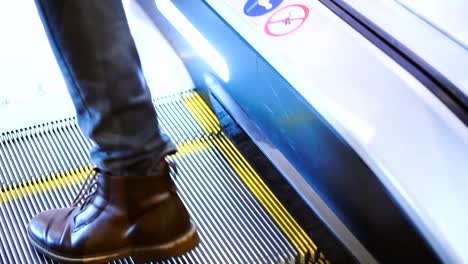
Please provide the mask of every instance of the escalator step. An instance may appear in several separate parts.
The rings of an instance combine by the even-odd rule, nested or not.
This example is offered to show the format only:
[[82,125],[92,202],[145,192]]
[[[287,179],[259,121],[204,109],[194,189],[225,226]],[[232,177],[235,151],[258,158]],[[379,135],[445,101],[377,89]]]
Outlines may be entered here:
[[[167,158],[176,162],[178,169],[177,176],[172,175],[181,196],[188,208],[195,223],[199,229],[201,244],[193,251],[183,256],[153,263],[304,263],[308,262],[324,263],[328,262],[323,256],[316,253],[317,247],[294,220],[221,130],[217,118],[194,90],[180,94],[156,99],[155,104],[158,112],[162,130],[177,143],[180,152]],[[0,263],[55,263],[36,252],[28,243],[25,230],[30,219],[39,212],[47,209],[65,207],[70,204],[88,173],[92,168],[88,158],[88,152],[94,144],[82,135],[74,117],[71,118],[2,133],[0,137],[0,179],[1,183],[0,198]],[[130,257],[112,263],[135,263]]]

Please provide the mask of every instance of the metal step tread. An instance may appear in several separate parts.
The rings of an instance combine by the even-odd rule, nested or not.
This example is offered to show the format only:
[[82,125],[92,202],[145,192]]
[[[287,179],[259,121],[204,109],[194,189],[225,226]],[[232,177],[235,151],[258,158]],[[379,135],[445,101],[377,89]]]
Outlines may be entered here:
[[[178,144],[179,152],[167,158],[176,162],[178,169],[177,176],[172,175],[181,196],[199,230],[202,243],[196,249],[183,256],[153,263],[300,263],[308,262],[324,263],[328,262],[323,255],[316,253],[317,247],[295,222],[248,163],[221,130],[218,121],[205,103],[195,91],[184,93],[157,99],[155,103],[162,130]],[[1,183],[0,198],[0,263],[55,263],[35,251],[27,241],[25,230],[30,219],[38,212],[53,208],[65,207],[70,204],[91,168],[87,153],[94,144],[81,134],[75,119],[75,117],[3,133],[0,137],[0,179]],[[130,257],[113,263],[135,263]]]

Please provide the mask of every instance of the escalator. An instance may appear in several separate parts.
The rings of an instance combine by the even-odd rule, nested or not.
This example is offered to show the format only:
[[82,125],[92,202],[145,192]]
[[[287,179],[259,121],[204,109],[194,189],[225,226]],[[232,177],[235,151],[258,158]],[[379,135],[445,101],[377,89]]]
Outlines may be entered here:
[[[177,163],[177,171],[171,173],[181,195],[199,229],[201,240],[201,245],[187,255],[155,263],[329,263],[329,260],[278,199],[221,128],[219,119],[196,91],[190,91],[155,99],[162,129],[178,144],[179,152],[167,158]],[[0,139],[0,179],[2,185],[0,195],[0,263],[55,263],[34,250],[27,241],[26,229],[28,221],[37,213],[47,209],[65,207],[70,204],[92,168],[88,159],[88,151],[94,144],[82,135],[74,117],[61,120],[55,120],[39,125],[2,133]],[[130,257],[113,263],[137,263]]]
[[[302,6],[311,13],[303,28],[282,38],[265,35],[265,22],[271,14],[260,17],[251,17],[241,9],[245,1],[177,0],[130,0],[128,10],[139,18],[131,28],[136,38],[141,37],[143,70],[152,69],[145,74],[153,95],[163,86],[183,87],[164,95],[157,94],[154,100],[162,130],[178,144],[178,153],[167,158],[178,165],[170,173],[200,233],[201,244],[194,250],[183,256],[153,263],[404,263],[413,261],[425,263],[457,262],[466,244],[454,239],[448,244],[436,231],[449,225],[429,225],[429,213],[445,223],[451,223],[457,203],[444,202],[436,211],[432,202],[435,192],[451,193],[451,188],[440,175],[466,171],[462,146],[468,133],[462,123],[468,119],[432,92],[429,73],[416,74],[397,58],[377,49],[380,39],[347,13],[326,1],[297,0],[292,6]],[[81,134],[75,117],[51,114],[50,121],[47,115],[11,111],[4,115],[41,120],[0,129],[0,263],[55,263],[34,250],[27,241],[26,228],[30,219],[39,212],[53,208],[68,207],[83,184],[88,184],[88,174],[93,169],[87,155],[94,144]],[[278,8],[291,8],[289,1],[273,1]],[[139,263],[136,259],[129,257],[112,263]],[[465,177],[455,177],[454,185],[463,186]],[[429,155],[436,148],[444,158]],[[161,34],[159,42],[151,43],[152,37]],[[44,87],[64,86],[54,81]],[[405,99],[399,106],[399,111],[395,112],[395,104]],[[64,108],[57,98],[55,108]],[[144,52],[158,50],[153,57]],[[424,203],[425,207],[418,207],[413,201]],[[259,1],[246,1],[256,6]],[[452,238],[460,237],[455,231]]]

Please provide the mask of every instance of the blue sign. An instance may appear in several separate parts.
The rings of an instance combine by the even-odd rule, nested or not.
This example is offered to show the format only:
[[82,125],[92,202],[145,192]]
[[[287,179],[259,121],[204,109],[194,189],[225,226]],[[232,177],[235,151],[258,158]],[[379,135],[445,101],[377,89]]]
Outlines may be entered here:
[[244,7],[244,13],[248,16],[260,16],[265,14],[271,11],[280,5],[283,1],[284,0],[248,0]]

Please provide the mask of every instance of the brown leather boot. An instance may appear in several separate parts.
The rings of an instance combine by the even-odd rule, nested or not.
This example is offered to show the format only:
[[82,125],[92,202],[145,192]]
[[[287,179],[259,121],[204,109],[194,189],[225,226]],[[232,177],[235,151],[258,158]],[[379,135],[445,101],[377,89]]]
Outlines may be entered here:
[[188,213],[176,192],[175,186],[169,176],[167,164],[163,163],[161,175],[132,177],[110,176],[100,172],[95,173],[96,180],[89,189],[93,191],[83,198],[81,204],[76,203],[69,208],[51,210],[41,213],[32,219],[28,229],[29,239],[31,243],[37,250],[50,257],[61,262],[78,263],[101,263],[133,255],[138,261],[159,260],[183,254],[192,249],[198,244],[198,237],[195,226],[191,224]]

